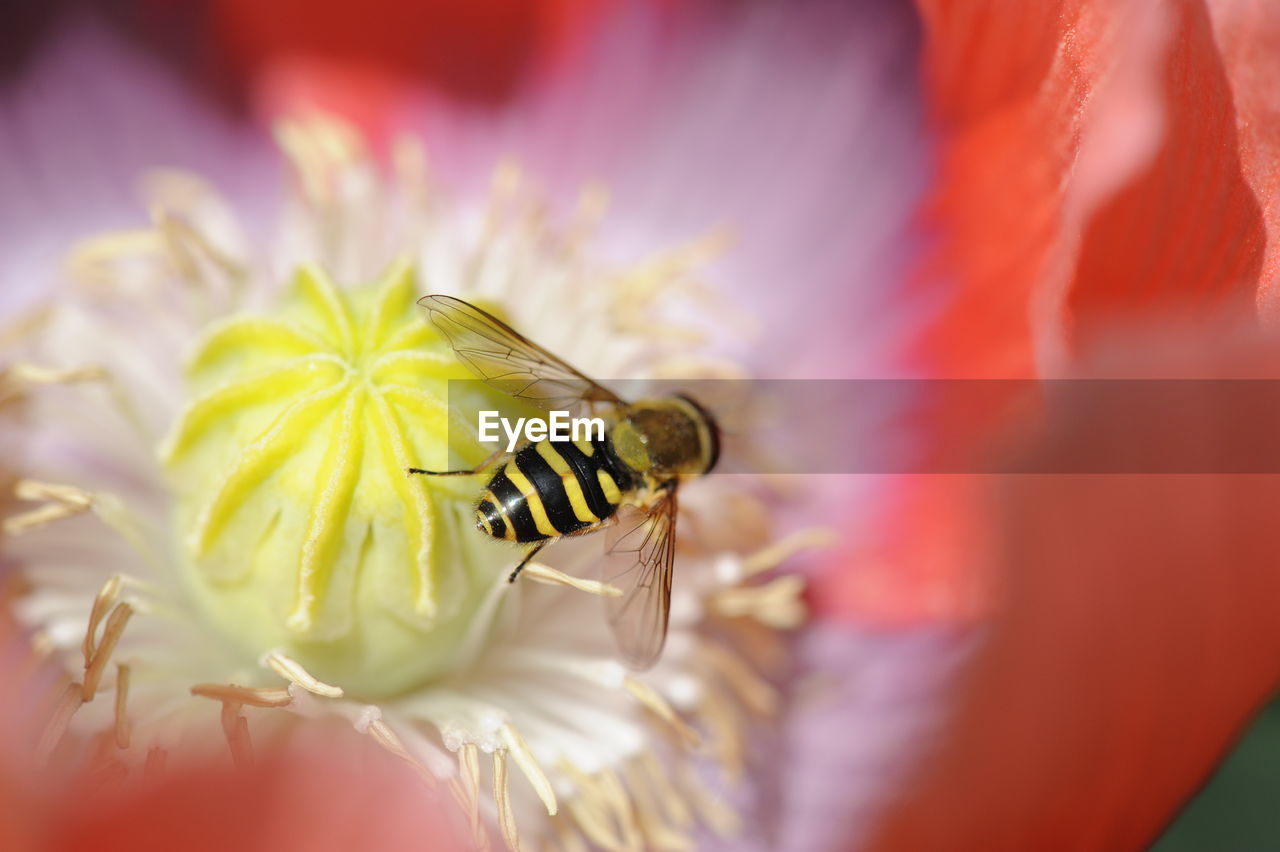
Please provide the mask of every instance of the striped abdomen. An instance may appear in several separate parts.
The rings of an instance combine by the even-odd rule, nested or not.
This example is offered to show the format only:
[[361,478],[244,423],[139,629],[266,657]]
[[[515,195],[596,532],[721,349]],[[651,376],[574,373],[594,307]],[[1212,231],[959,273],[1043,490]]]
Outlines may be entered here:
[[604,441],[542,441],[525,446],[492,477],[476,508],[476,526],[493,537],[520,542],[533,542],[587,531],[613,515],[631,483],[629,472],[615,459]]

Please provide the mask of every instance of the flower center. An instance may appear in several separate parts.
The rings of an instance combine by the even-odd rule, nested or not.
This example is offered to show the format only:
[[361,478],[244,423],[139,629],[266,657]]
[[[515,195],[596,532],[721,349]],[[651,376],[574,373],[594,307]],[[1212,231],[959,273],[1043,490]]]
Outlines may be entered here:
[[[472,530],[473,479],[409,477],[407,466],[442,467],[451,415],[446,381],[471,377],[416,306],[412,270],[400,262],[371,285],[340,290],[317,268],[302,268],[275,316],[238,316],[206,330],[186,370],[190,398],[161,452],[178,499],[177,517],[189,583],[215,625],[254,658],[281,650],[316,676],[357,696],[382,697],[410,690],[458,663],[465,632],[474,625],[482,600],[512,555]],[[483,459],[481,445],[452,445],[471,464]]]

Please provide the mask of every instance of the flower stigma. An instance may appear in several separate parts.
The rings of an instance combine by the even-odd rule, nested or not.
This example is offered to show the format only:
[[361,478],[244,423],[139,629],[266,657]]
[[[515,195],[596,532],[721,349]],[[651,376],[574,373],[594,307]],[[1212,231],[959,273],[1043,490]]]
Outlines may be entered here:
[[[369,699],[394,695],[428,680],[454,663],[465,631],[476,628],[481,600],[510,553],[475,535],[470,517],[477,482],[409,477],[405,468],[439,459],[450,434],[466,434],[458,422],[451,423],[446,381],[470,377],[415,304],[417,290],[410,264],[401,260],[370,285],[341,289],[318,266],[299,268],[281,310],[274,316],[238,316],[217,323],[203,334],[186,369],[191,396],[161,453],[175,492],[188,579],[209,616],[251,654],[279,647],[319,679]],[[474,464],[485,455],[473,441]]]

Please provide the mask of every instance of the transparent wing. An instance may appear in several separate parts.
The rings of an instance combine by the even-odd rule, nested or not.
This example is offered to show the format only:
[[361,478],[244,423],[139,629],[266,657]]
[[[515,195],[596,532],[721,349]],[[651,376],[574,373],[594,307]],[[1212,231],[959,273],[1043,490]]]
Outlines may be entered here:
[[621,597],[606,598],[609,619],[619,648],[627,664],[637,670],[647,669],[658,659],[665,641],[669,614],[674,553],[677,504],[675,488],[670,488],[660,500],[648,508],[621,506],[618,511],[618,522],[608,529],[603,580],[623,590]]
[[531,341],[492,315],[464,301],[444,295],[428,295],[419,300],[419,304],[428,309],[432,321],[449,342],[459,359],[479,378],[489,385],[508,395],[529,401],[546,410],[573,410],[583,402],[623,404],[621,399],[565,362]]

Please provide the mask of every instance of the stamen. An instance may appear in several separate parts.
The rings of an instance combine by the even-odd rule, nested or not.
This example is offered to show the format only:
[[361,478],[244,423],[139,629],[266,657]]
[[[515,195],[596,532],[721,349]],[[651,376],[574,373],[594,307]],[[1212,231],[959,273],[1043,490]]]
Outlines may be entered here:
[[628,849],[639,849],[643,848],[631,798],[627,794],[616,774],[610,770],[605,770],[598,773],[595,777],[605,801],[610,807],[621,830],[624,846]]
[[31,649],[33,662],[42,662],[48,660],[59,647],[46,630],[37,630],[31,634]]
[[646,751],[641,753],[636,762],[646,777],[670,821],[680,829],[687,829],[693,824],[693,817],[686,800],[672,783],[668,770],[663,766],[652,752]]
[[570,587],[587,593],[605,597],[620,597],[623,591],[616,587],[602,582],[575,577],[539,562],[529,562],[525,567],[522,573],[529,578],[550,585],[560,585]]
[[191,694],[227,703],[238,703],[250,706],[269,708],[287,707],[293,700],[287,688],[253,688],[227,684],[208,683],[195,685],[190,688]]
[[490,195],[491,214],[495,213],[503,208],[507,203],[518,195],[524,179],[523,171],[519,163],[513,158],[504,158],[495,168],[491,176]]
[[807,609],[802,598],[805,585],[804,579],[797,575],[785,575],[763,584],[721,588],[709,597],[711,608],[719,614],[728,617],[749,617],[771,628],[782,630],[794,629],[804,623],[807,617]]
[[[701,333],[690,328],[653,323],[650,307],[661,301],[660,296],[665,291],[681,285],[696,294],[698,289],[689,279],[693,272],[725,253],[734,237],[727,228],[717,228],[690,242],[646,260],[630,271],[619,281],[616,298],[611,308],[612,324],[620,331],[643,334],[651,338],[657,333],[670,340],[696,342],[704,338]],[[732,302],[720,302],[716,307],[723,320],[736,319],[744,335],[749,331],[748,322]]]
[[420,775],[430,788],[438,789],[438,782],[434,774],[425,766],[410,754],[396,734],[380,719],[375,718],[369,721],[365,730],[382,747],[407,763]]
[[131,726],[127,714],[127,700],[131,670],[128,665],[120,664],[117,668],[116,689],[114,709],[115,714],[114,739],[116,747],[122,750],[129,749],[131,737]]
[[91,610],[82,646],[83,659],[86,669],[91,663],[95,652],[96,642],[96,631],[102,619],[116,602],[121,586],[121,579],[119,575],[113,575],[105,582],[95,597]]
[[92,737],[89,749],[90,756],[88,761],[89,765],[99,765],[114,760],[116,749],[114,730],[109,729],[99,731]]
[[559,847],[562,852],[590,852],[579,831],[575,830],[572,822],[562,817],[552,821],[553,826],[559,843]]
[[741,565],[745,577],[749,577],[776,567],[788,558],[806,550],[828,548],[838,543],[838,538],[832,530],[821,528],[814,528],[796,532],[777,541],[744,558]]
[[241,712],[242,706],[234,702],[223,702],[221,713],[221,724],[233,758],[233,762],[239,769],[247,769],[253,766],[253,752],[246,719]]
[[518,195],[523,175],[518,164],[513,159],[506,159],[499,163],[491,175],[489,194],[484,215],[483,233],[465,262],[463,278],[473,284],[478,284],[507,207]]
[[568,800],[568,811],[582,832],[591,842],[611,852],[621,852],[623,847],[620,837],[615,833],[604,804],[594,786],[586,776],[574,769],[569,771],[578,787],[576,794]]
[[73,486],[47,483],[24,479],[17,482],[14,488],[14,494],[18,499],[26,501],[51,501],[36,509],[4,519],[3,529],[8,534],[16,536],[31,528],[79,514],[91,508],[93,499],[90,493]]
[[69,368],[50,367],[28,362],[15,362],[4,373],[5,378],[21,385],[50,385],[100,381],[107,378],[108,372],[101,365],[86,365]]
[[[740,381],[749,378],[749,374],[733,362],[690,356],[682,354],[674,358],[654,363],[651,370],[654,379],[673,381],[682,380],[687,381],[700,380]],[[717,418],[724,426],[723,417],[719,409],[714,406],[714,400],[699,400],[709,403],[717,412]]]
[[402,135],[395,138],[392,145],[392,160],[398,184],[414,204],[425,206],[430,197],[430,170],[427,152],[419,139],[412,136]]
[[624,687],[648,709],[671,727],[685,746],[692,749],[700,747],[702,737],[681,719],[674,709],[659,693],[646,683],[628,675],[623,680]]
[[165,208],[154,203],[150,208],[150,217],[154,225],[164,255],[172,264],[179,277],[185,282],[194,283],[199,280],[198,269],[192,253],[182,244],[175,219]]
[[706,658],[725,681],[742,700],[744,704],[759,715],[767,717],[774,715],[777,711],[781,700],[776,690],[758,675],[739,657],[723,647],[709,641],[704,641],[701,647]]
[[42,764],[46,762],[64,735],[73,715],[84,702],[81,684],[73,682],[68,684],[61,692],[48,721],[37,743],[36,752],[38,761]]
[[[67,368],[58,368],[26,362],[17,362],[4,370],[0,370],[0,403],[30,391],[32,387],[44,385],[61,385],[94,382],[103,383],[118,412],[140,436],[150,439],[145,422],[113,374],[102,365],[90,364]],[[22,499],[45,499],[39,497]]]
[[587,183],[580,191],[576,202],[574,214],[575,226],[571,232],[579,239],[585,239],[604,217],[611,201],[611,194],[608,186],[600,181]]
[[739,815],[729,806],[718,797],[708,791],[692,765],[685,764],[680,767],[682,771],[680,780],[687,797],[696,807],[705,823],[724,839],[737,835],[741,829],[741,821]]
[[662,809],[656,792],[647,780],[637,761],[631,760],[623,764],[623,774],[635,803],[641,829],[650,847],[668,850],[687,850],[693,848],[691,840],[684,834],[667,823],[663,818]]
[[479,792],[480,786],[479,771],[478,748],[474,743],[464,743],[458,752],[461,786],[464,807],[469,817],[473,843],[478,848],[488,848],[488,838],[482,824],[479,808]]
[[233,278],[243,275],[244,271],[238,263],[215,247],[198,229],[176,217],[166,208],[160,205],[152,205],[151,217],[161,237],[168,256],[172,259],[181,276],[196,283],[201,279],[196,263],[196,253],[191,250],[196,249],[223,273]]
[[324,683],[315,678],[298,662],[289,657],[279,650],[275,650],[264,655],[260,662],[268,667],[287,680],[314,694],[325,697],[339,698],[343,696],[344,692],[342,688]]
[[516,728],[510,723],[505,723],[499,731],[517,764],[536,792],[550,816],[555,816],[558,811],[557,798],[551,783],[531,752],[527,744]]
[[119,759],[109,758],[98,762],[91,767],[86,779],[90,789],[100,789],[104,787],[116,787],[127,777],[128,769]]
[[132,606],[125,601],[115,606],[106,620],[101,643],[86,666],[83,690],[83,698],[85,702],[91,701],[95,695],[103,673],[133,611]]
[[163,253],[162,237],[157,230],[150,228],[113,231],[84,239],[76,243],[67,254],[66,267],[71,276],[79,281],[100,286],[118,286],[120,280],[111,265],[126,258],[152,256]]
[[320,116],[314,116],[304,121],[280,121],[273,128],[276,141],[295,169],[307,201],[321,207],[335,200],[335,175],[344,167],[362,158],[360,142],[356,134],[339,122]]
[[137,525],[125,510],[119,500],[108,494],[95,494],[73,486],[48,483],[32,480],[19,480],[14,487],[14,496],[27,501],[48,500],[53,501],[30,512],[5,519],[3,528],[6,533],[17,535],[33,527],[76,515],[88,510],[94,511],[103,522],[146,556],[153,555]]
[[707,730],[713,734],[710,750],[728,778],[735,783],[741,778],[745,764],[745,752],[740,721],[737,714],[741,709],[726,697],[724,693],[716,689],[707,689],[703,693],[699,709]]
[[164,768],[167,761],[167,751],[163,748],[159,746],[152,746],[148,751],[145,760],[143,770],[144,778],[153,779],[159,775]]
[[510,852],[522,852],[509,797],[508,780],[507,751],[503,749],[496,749],[493,754],[493,790],[499,820],[500,830]]
[[221,706],[220,717],[220,723],[229,742],[237,727],[236,721],[239,717],[242,705],[234,702],[223,702]]

